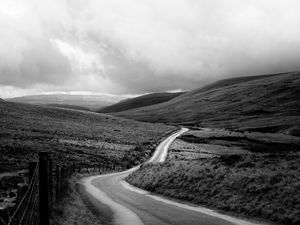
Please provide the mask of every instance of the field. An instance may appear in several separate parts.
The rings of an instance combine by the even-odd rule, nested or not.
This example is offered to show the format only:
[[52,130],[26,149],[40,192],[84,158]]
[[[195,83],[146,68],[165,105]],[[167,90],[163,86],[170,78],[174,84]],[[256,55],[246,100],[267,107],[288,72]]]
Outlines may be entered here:
[[126,179],[129,183],[152,192],[187,201],[215,209],[252,218],[257,218],[281,224],[299,224],[300,202],[300,139],[292,136],[279,134],[243,133],[217,129],[201,129],[191,131],[182,136],[171,145],[166,163],[153,165],[147,164]]

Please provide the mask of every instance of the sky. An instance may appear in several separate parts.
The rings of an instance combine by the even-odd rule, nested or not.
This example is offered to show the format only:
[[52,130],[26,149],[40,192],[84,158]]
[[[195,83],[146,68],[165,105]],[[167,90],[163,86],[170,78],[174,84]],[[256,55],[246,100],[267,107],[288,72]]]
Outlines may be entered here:
[[240,76],[266,74],[300,70],[300,0],[294,0],[97,0],[0,0],[0,97],[5,98],[32,94],[51,93],[72,93],[95,94],[104,93],[116,95],[131,95],[162,91],[191,90],[221,79]]

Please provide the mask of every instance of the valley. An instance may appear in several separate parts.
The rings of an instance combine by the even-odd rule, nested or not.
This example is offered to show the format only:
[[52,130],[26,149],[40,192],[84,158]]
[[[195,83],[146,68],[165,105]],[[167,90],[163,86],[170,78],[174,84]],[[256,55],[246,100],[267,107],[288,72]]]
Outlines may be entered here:
[[300,225],[300,0],[252,0],[248,1],[230,0],[177,0],[173,1],[121,0],[1,0],[0,6],[0,225]]
[[[295,225],[299,223],[299,181],[300,173],[299,102],[297,98],[299,91],[299,72],[292,73],[236,78],[221,81],[186,93],[155,93],[121,101],[97,112],[91,112],[98,107],[92,109],[77,105],[47,104],[32,102],[30,104],[5,101],[0,101],[0,172],[1,198],[5,199],[15,191],[18,183],[27,182],[23,178],[28,162],[37,159],[38,151],[49,151],[57,164],[64,165],[75,163],[84,167],[92,167],[98,165],[116,165],[124,170],[135,167],[118,175],[108,175],[103,177],[104,184],[96,183],[97,187],[106,191],[116,198],[130,197],[132,202],[135,198],[140,200],[145,204],[155,205],[159,203],[137,197],[120,185],[124,180],[134,186],[168,199],[163,201],[180,202],[185,205],[192,204],[196,207],[206,207],[221,215],[230,215],[234,217],[255,218],[265,223],[286,224]],[[72,179],[72,191],[64,201],[59,213],[63,213],[62,222],[71,221],[64,213],[69,213],[76,217],[76,209],[81,208],[85,215],[91,216],[90,212],[76,190],[76,183],[80,180]],[[158,156],[164,155],[162,161],[153,155],[159,143],[181,127],[186,127],[190,130],[173,140],[161,150]],[[183,218],[193,224],[191,218],[202,218],[203,214],[183,213]],[[95,224],[97,216],[93,214],[91,221],[81,217],[77,219],[89,225]],[[114,196],[111,190],[127,193],[123,196]],[[221,224],[219,220],[213,217],[208,220],[214,224]],[[74,199],[77,205],[70,205]],[[150,222],[159,218],[151,217]],[[77,102],[85,102],[79,98]],[[138,216],[144,217],[144,212]],[[172,221],[169,216],[165,219]]]

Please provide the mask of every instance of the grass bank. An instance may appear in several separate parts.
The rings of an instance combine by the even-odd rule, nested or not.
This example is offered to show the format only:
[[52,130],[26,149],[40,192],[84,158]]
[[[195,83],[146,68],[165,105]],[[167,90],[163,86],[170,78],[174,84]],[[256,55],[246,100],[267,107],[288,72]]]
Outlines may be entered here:
[[300,225],[300,167],[299,138],[289,136],[273,134],[249,133],[232,132],[227,130],[204,129],[202,130],[192,130],[180,137],[170,147],[167,162],[159,164],[146,164],[127,178],[128,182],[138,187],[155,193],[205,206],[211,208],[229,212],[251,218],[259,218],[279,224]]
[[290,156],[279,156],[275,155],[266,157],[252,156],[246,156],[242,157],[233,155],[216,158],[193,161],[170,161],[165,163],[152,165],[145,165],[139,170],[135,172],[127,178],[128,182],[140,188],[156,193],[206,206],[217,209],[234,212],[249,217],[254,217],[263,218],[281,224],[286,224],[295,225],[300,223],[300,161],[300,157]]
[[70,188],[66,196],[62,200],[62,201],[56,204],[53,211],[50,222],[51,225],[74,225],[78,224],[91,225],[102,225],[104,224],[103,220],[92,213],[84,202],[79,193],[76,189],[76,185],[78,178],[73,177],[69,182],[69,186]]

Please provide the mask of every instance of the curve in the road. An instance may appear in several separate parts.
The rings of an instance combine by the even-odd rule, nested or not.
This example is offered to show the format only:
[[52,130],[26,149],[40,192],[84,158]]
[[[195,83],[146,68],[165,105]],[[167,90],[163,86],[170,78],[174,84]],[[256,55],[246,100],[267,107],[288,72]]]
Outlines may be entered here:
[[114,213],[114,220],[115,224],[120,225],[126,224],[137,225],[144,225],[140,218],[133,212],[127,208],[120,204],[112,200],[106,193],[102,191],[98,188],[93,185],[91,181],[96,178],[98,177],[93,176],[84,180],[84,186],[86,187],[86,191],[93,196],[102,203],[109,206]]
[[[234,224],[245,225],[252,225],[257,224],[218,213],[212,210],[201,207],[196,207],[166,199],[152,194],[146,191],[137,188],[130,185],[124,181],[124,178],[139,168],[138,166],[128,170],[117,173],[93,176],[83,179],[82,182],[87,193],[92,196],[100,202],[110,207],[113,213],[114,224],[121,225],[207,225],[230,225]],[[148,162],[150,163],[163,162],[166,158],[168,149],[172,142],[179,136],[189,130],[183,127],[181,130],[173,134],[160,143],[155,152]]]
[[164,162],[167,156],[168,149],[171,144],[176,138],[189,130],[190,129],[185,128],[182,128],[181,130],[173,134],[167,138],[162,142],[160,143],[156,149],[156,150],[153,155],[148,162],[150,163],[163,162]]

